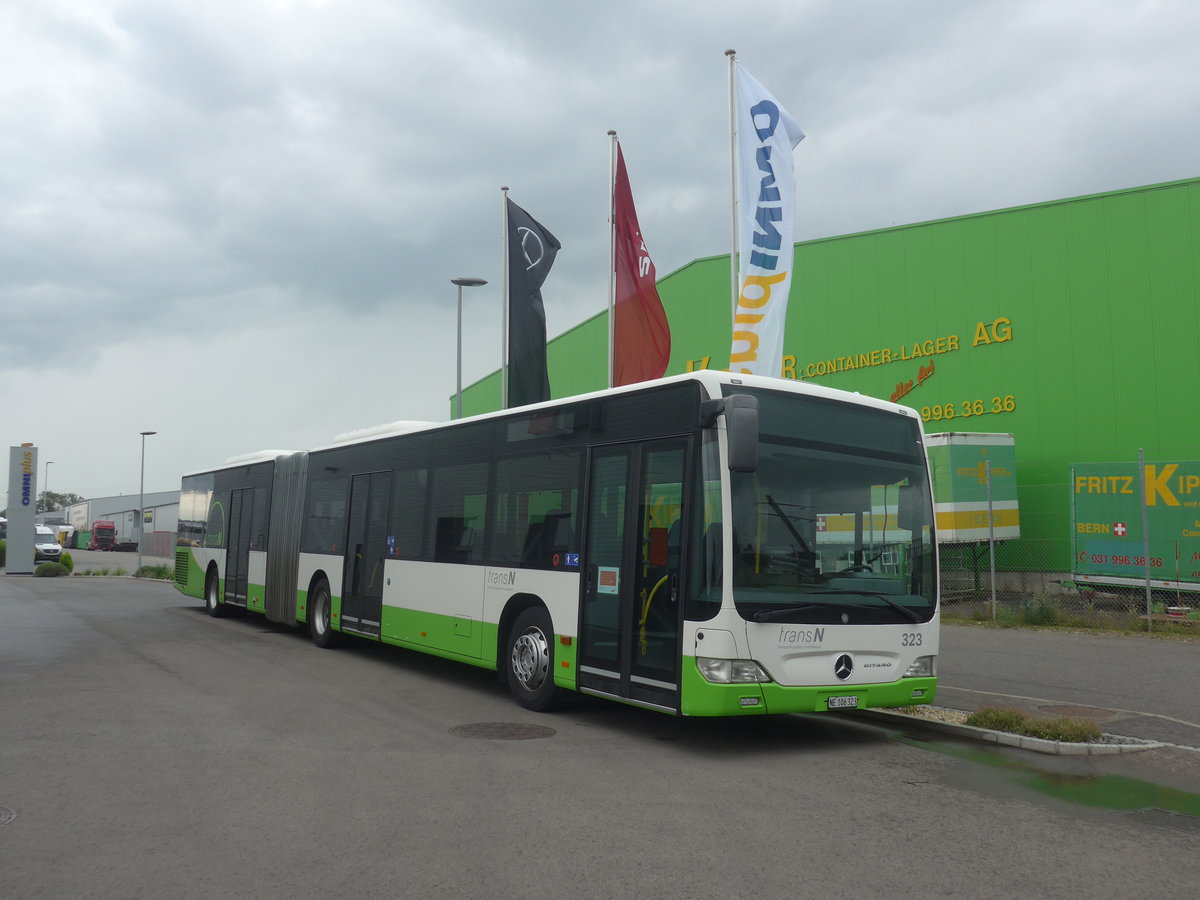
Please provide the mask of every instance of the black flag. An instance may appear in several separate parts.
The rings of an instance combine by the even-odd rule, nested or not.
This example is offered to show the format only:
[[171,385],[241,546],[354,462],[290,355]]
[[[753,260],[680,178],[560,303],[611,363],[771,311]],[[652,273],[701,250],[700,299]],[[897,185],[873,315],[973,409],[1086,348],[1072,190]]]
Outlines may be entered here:
[[514,407],[550,400],[550,393],[546,357],[546,329],[545,314],[540,290],[561,247],[557,239],[524,210],[507,199],[508,233],[509,305],[508,316],[508,407]]

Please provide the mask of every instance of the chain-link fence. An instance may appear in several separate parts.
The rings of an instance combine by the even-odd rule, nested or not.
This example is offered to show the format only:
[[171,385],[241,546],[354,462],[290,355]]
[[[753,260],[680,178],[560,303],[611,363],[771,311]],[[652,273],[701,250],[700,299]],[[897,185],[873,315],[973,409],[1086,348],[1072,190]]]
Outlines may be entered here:
[[[1190,583],[1200,582],[1200,557],[1200,513],[1182,493],[1199,464],[1171,464],[1169,479],[1163,475],[1168,466],[1147,464],[1150,480],[1144,483],[1137,462],[1073,468],[1031,467],[1020,469],[1020,539],[1000,542],[944,543],[940,545],[942,613],[949,619],[994,620],[1016,624],[1070,624],[1099,627],[1200,630],[1200,592],[1187,590]],[[1149,602],[1145,580],[1147,559],[1151,562]],[[1145,519],[1147,484],[1153,501]],[[1157,477],[1160,496],[1153,497]]]

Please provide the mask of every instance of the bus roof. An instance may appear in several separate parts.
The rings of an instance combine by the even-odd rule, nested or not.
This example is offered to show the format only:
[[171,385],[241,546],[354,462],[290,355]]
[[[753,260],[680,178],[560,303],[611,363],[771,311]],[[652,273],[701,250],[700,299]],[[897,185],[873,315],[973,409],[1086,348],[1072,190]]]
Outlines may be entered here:
[[[724,371],[705,369],[659,379],[591,392],[442,422],[404,420],[340,434],[328,443],[312,448],[311,453],[342,446],[369,442],[398,434],[422,432],[521,413],[555,409],[565,405],[622,394],[650,390],[662,386],[692,381],[699,383],[710,398],[720,397],[724,386],[744,386],[757,389],[780,391],[844,402],[848,402],[909,416],[921,421],[918,413],[912,408],[855,392],[849,392],[799,380],[731,373]],[[195,475],[271,460],[281,455],[290,455],[293,451],[269,450],[232,457],[220,465],[184,474]]]
[[699,383],[711,399],[722,395],[722,386],[728,385],[780,391],[844,402],[849,402],[906,415],[920,420],[919,414],[912,408],[859,393],[840,390],[798,380],[739,374],[706,369],[633,384],[576,395],[442,422],[403,421],[340,435],[332,442],[312,448],[312,453],[347,444],[364,443],[392,434],[409,433],[439,429],[463,423],[483,421],[508,415],[556,409],[563,406],[595,399],[653,389],[657,387],[691,381]]

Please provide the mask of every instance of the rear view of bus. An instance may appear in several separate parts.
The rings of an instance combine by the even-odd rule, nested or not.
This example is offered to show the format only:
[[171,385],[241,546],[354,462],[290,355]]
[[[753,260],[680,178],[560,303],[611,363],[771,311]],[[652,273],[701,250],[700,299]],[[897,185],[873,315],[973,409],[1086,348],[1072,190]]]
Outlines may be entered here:
[[[682,712],[688,715],[725,715],[835,710],[930,703],[935,696],[938,641],[937,571],[931,494],[920,419],[913,411],[877,401],[813,389],[771,390],[726,383],[726,465],[710,441],[702,455],[704,507],[708,520],[724,507],[728,522],[707,521],[699,532],[690,572],[684,646]],[[730,400],[757,407],[757,454],[746,452],[752,420],[737,426],[729,414]],[[717,552],[717,534],[731,542],[728,552]]]

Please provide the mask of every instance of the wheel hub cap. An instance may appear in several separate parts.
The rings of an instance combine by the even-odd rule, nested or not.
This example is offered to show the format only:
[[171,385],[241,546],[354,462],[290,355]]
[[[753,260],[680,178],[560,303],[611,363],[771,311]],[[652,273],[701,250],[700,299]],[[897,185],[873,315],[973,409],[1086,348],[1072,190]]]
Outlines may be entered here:
[[528,690],[535,691],[542,685],[547,676],[549,668],[549,648],[547,640],[539,629],[529,629],[519,636],[514,643],[511,662],[513,670],[522,686]]

